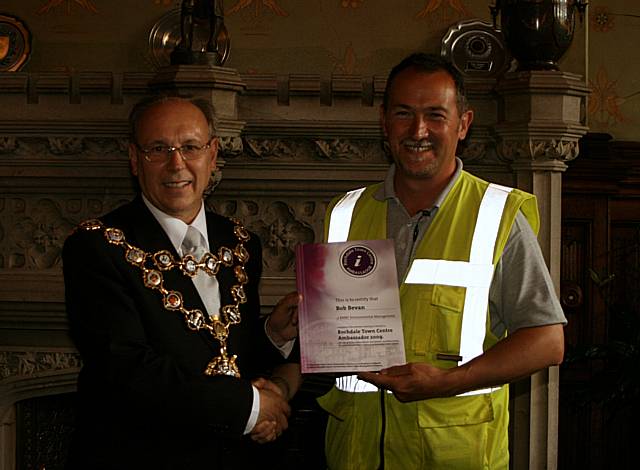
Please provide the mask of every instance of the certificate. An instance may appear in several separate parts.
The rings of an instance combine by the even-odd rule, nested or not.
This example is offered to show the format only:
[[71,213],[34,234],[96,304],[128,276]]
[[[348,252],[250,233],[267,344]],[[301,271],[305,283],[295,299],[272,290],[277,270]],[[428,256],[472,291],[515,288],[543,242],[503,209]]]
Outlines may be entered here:
[[392,240],[367,240],[334,243],[318,243],[298,245],[296,249],[296,271],[298,292],[303,295],[298,308],[302,373],[375,371],[394,365],[406,363],[394,249]]

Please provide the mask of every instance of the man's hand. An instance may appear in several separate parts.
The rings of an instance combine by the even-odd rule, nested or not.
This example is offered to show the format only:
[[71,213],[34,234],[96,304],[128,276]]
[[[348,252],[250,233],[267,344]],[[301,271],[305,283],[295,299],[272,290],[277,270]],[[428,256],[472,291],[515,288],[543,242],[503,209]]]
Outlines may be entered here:
[[274,383],[263,378],[253,381],[253,384],[258,390],[260,394],[260,409],[258,418],[256,424],[251,432],[251,438],[260,443],[264,443],[274,441],[288,426],[288,418],[290,415],[290,408],[286,401],[281,388]]
[[301,296],[296,292],[291,292],[278,301],[272,312],[267,320],[266,327],[267,334],[276,345],[281,346],[298,336],[298,303]]
[[451,390],[449,377],[451,370],[438,368],[426,363],[409,363],[404,365],[391,367],[383,370],[379,373],[367,372],[359,373],[358,377],[381,388],[391,390],[399,401],[403,402],[451,396],[455,393]]
[[561,364],[564,352],[564,336],[562,324],[553,324],[544,326],[521,328],[512,333],[479,356],[460,366],[443,369],[424,363],[411,363],[382,370],[380,373],[360,373],[359,378],[375,385],[392,391],[399,401],[409,401],[452,396],[466,392],[510,383],[528,376],[537,371],[549,366]]

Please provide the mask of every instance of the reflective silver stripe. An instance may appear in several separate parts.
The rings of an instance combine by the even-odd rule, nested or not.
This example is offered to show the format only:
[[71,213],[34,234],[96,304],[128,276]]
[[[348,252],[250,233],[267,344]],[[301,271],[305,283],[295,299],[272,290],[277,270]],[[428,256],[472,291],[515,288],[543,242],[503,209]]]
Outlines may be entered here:
[[[481,202],[472,239],[469,262],[438,260],[417,260],[413,262],[405,282],[409,283],[449,285],[466,287],[465,299],[461,330],[460,347],[461,365],[483,354],[483,343],[486,336],[486,312],[490,285],[493,275],[493,256],[498,230],[508,195],[513,189],[491,183],[485,192]],[[474,395],[493,392],[497,388],[470,391],[461,395]]]
[[337,377],[335,381],[335,385],[337,389],[346,392],[357,393],[372,392],[376,392],[380,389],[374,385],[362,380],[358,379],[356,375],[347,376]]
[[[340,391],[352,393],[367,393],[365,392],[375,393],[379,391],[380,389],[374,385],[362,380],[358,379],[356,374],[349,376],[345,376],[336,378],[335,383],[335,387]],[[469,396],[490,393],[499,389],[501,387],[495,387],[491,388],[470,391],[462,394],[456,396]],[[392,393],[389,389],[386,393]]]
[[460,394],[456,395],[457,396],[471,396],[483,394],[488,394],[498,390],[502,387],[498,386],[497,387],[493,387],[489,388],[474,390]]
[[[355,393],[378,392],[380,389],[374,385],[365,381],[358,379],[356,374],[349,376],[345,376],[336,378],[335,385],[337,389],[346,392]],[[385,391],[390,394],[394,392],[389,390]]]
[[405,280],[406,284],[436,284],[452,286],[479,287],[489,287],[493,273],[493,266],[490,264],[474,264],[469,262],[425,259],[415,259],[412,264],[409,272]]
[[333,207],[330,218],[327,242],[342,242],[347,240],[348,236],[354,208],[357,201],[366,188],[364,187],[347,192],[339,202]]
[[[493,256],[499,227],[506,201],[511,189],[498,185],[490,184],[483,197],[479,210],[471,246],[470,258],[469,262],[473,264],[485,264],[489,266],[493,266]],[[463,359],[460,364],[466,363],[483,353],[483,343],[486,336],[486,316],[490,283],[483,287],[467,286],[461,332],[460,353]]]
[[469,261],[472,263],[484,264],[492,264],[495,245],[499,228],[507,198],[513,188],[507,187],[491,183],[486,190],[480,205],[473,237],[472,242]]
[[[341,242],[347,240],[354,208],[357,201],[362,193],[367,188],[363,187],[346,193],[343,197],[334,207],[331,212],[329,226],[327,242]],[[358,379],[356,375],[337,377],[335,381],[335,386],[338,390],[353,393],[378,392],[378,388],[372,384]]]
[[[475,263],[491,265],[493,274],[493,256],[499,228],[507,198],[512,189],[500,185],[490,184],[485,193],[479,209],[470,252],[470,263]],[[461,332],[460,355],[462,359],[460,366],[483,354],[483,343],[486,336],[486,314],[488,302],[490,284],[482,287],[468,286],[466,290]],[[500,387],[495,387],[467,392],[458,396],[466,396],[490,393]]]

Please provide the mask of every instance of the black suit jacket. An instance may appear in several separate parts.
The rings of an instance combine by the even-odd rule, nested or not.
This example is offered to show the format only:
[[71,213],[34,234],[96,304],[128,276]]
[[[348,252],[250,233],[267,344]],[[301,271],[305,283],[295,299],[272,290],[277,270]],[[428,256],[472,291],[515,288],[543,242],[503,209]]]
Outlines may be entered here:
[[[249,301],[241,307],[242,323],[231,327],[228,342],[228,354],[237,354],[242,379],[224,376],[209,377],[203,374],[208,362],[219,353],[219,345],[208,333],[189,331],[181,314],[163,309],[161,293],[143,286],[141,270],[125,262],[125,250],[106,241],[101,231],[78,230],[66,240],[63,253],[66,304],[71,333],[84,361],[78,384],[78,427],[69,458],[69,468],[152,468],[156,469],[243,468],[243,460],[259,450],[243,433],[250,413],[253,398],[250,379],[264,373],[282,359],[266,337],[259,316],[258,284],[261,272],[261,252],[259,240],[254,234],[245,245],[251,255],[245,267],[250,281],[245,287]],[[121,228],[128,242],[150,253],[165,249],[178,256],[161,226],[139,198],[100,218],[106,226]],[[207,212],[210,251],[215,254],[220,246],[234,247],[239,243],[232,230],[234,224],[227,218]],[[191,280],[176,269],[164,273],[164,287],[182,292],[186,308],[206,310]],[[233,303],[229,288],[237,282],[231,268],[221,267],[218,277],[222,305]]]

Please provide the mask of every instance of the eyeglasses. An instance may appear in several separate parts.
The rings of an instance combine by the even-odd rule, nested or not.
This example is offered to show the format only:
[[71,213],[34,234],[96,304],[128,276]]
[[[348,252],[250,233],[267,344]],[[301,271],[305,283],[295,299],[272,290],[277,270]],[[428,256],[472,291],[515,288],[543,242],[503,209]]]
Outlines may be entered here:
[[154,145],[148,148],[142,148],[139,144],[135,143],[136,146],[143,155],[146,161],[153,163],[165,163],[169,161],[173,152],[178,152],[184,161],[196,160],[204,156],[206,152],[211,146],[211,140],[208,143],[201,146],[193,144],[185,144],[179,147],[176,147],[164,145]]

